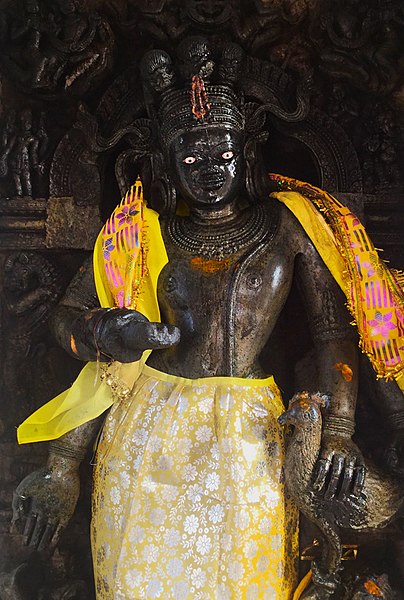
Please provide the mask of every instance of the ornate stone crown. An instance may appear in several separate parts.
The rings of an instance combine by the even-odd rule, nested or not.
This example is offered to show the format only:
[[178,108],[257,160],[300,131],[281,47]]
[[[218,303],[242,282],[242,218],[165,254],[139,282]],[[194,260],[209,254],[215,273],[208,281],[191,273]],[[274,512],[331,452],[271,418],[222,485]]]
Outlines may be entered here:
[[217,69],[213,50],[207,39],[201,36],[192,36],[182,41],[176,50],[177,58],[173,61],[168,53],[162,50],[151,50],[142,58],[141,69],[145,97],[149,110],[158,121],[160,142],[164,148],[168,149],[173,139],[182,133],[196,127],[208,127],[216,125],[242,132],[245,126],[244,109],[242,97],[233,89],[243,61],[243,51],[234,44],[227,44],[222,51]]
[[227,86],[221,85],[205,85],[205,89],[208,107],[204,116],[198,117],[193,111],[190,89],[170,90],[163,95],[158,112],[161,140],[164,144],[168,148],[175,137],[192,128],[220,125],[226,128],[238,131],[244,131],[245,119],[240,100],[236,93]]

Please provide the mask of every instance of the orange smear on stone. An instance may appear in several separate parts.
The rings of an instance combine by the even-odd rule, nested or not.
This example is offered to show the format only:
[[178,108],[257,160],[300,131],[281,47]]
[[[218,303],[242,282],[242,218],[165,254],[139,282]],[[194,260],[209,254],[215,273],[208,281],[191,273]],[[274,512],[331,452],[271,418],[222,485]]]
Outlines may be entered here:
[[364,587],[366,591],[374,596],[382,597],[383,595],[382,591],[381,590],[377,584],[371,580],[367,580],[364,584]]
[[73,353],[76,354],[78,353],[74,337],[71,334],[70,339],[70,346]]
[[231,259],[226,259],[222,260],[216,259],[205,259],[201,257],[194,257],[191,261],[192,266],[207,273],[212,273],[229,268],[231,264]]
[[353,372],[349,365],[345,363],[339,362],[335,364],[335,368],[340,371],[344,379],[348,382],[352,381],[353,377]]

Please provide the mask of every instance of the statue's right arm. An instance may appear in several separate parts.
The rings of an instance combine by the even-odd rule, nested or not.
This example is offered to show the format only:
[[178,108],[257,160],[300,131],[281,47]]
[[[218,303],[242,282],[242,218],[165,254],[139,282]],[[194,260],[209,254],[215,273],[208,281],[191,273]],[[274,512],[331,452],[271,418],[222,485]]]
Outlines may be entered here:
[[[150,322],[137,311],[126,309],[104,309],[99,306],[94,283],[92,261],[88,259],[73,279],[64,297],[52,316],[50,326],[61,346],[70,354],[81,360],[117,360],[121,362],[132,362],[140,358],[144,350],[164,348],[177,343],[179,339],[179,330],[173,326]],[[40,550],[55,546],[62,530],[66,526],[74,512],[79,494],[79,465],[84,458],[88,447],[99,429],[101,416],[67,433],[51,443],[47,465],[27,476],[16,489],[13,502],[13,522],[22,524],[24,528],[24,543]]]
[[[48,460],[45,466],[31,473],[20,482],[13,496],[13,523],[22,534],[24,543],[39,550],[44,550],[55,547],[62,531],[73,515],[80,490],[79,467],[86,454],[87,447],[94,438],[100,426],[100,418],[86,423],[62,436],[50,444]],[[51,318],[50,325],[61,345],[72,355],[69,343],[71,332],[90,310],[99,308],[94,285],[91,261],[88,259],[73,279],[61,303]],[[83,349],[83,354],[79,357],[84,360],[93,358],[90,340],[88,346]]]
[[125,363],[139,360],[144,350],[166,348],[175,344],[179,341],[179,331],[176,327],[159,323],[151,323],[141,314],[134,310],[123,308],[100,308],[95,288],[92,262],[89,258],[83,265],[70,284],[63,299],[52,315],[50,324],[54,334],[60,345],[70,354],[76,358],[87,361],[99,360],[108,362],[114,360]]

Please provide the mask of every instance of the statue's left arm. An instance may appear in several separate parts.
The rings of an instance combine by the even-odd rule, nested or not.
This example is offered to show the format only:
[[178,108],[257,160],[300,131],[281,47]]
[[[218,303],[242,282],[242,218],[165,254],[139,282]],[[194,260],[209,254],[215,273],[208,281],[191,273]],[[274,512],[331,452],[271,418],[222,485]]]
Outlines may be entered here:
[[383,379],[373,381],[379,409],[383,419],[387,432],[386,446],[384,454],[384,460],[389,471],[402,477],[404,476],[404,399],[403,392],[395,380],[387,381]]
[[358,350],[356,332],[350,324],[351,319],[345,304],[347,300],[325,265],[313,244],[305,236],[302,252],[297,256],[296,263],[298,281],[305,303],[316,351],[319,385],[320,391],[331,393],[330,406],[324,419],[322,445],[313,479],[313,487],[327,498],[337,496],[342,499],[352,494],[359,497],[364,483],[365,471],[362,454],[351,438],[355,430],[355,414],[358,385]]

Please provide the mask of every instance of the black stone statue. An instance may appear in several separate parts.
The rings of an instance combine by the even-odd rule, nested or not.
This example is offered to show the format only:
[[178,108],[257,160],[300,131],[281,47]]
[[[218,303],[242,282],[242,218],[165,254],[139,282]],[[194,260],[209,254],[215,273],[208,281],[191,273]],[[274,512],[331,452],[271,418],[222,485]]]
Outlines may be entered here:
[[[251,177],[256,171],[248,153],[251,109],[230,85],[236,80],[243,57],[237,46],[226,46],[219,68],[225,81],[214,79],[214,64],[205,40],[192,38],[179,47],[179,74],[189,81],[184,88],[174,88],[174,69],[168,53],[152,52],[141,67],[154,105],[154,122],[160,153],[177,199],[160,218],[161,234],[169,260],[159,275],[157,292],[162,322],[149,322],[141,312],[126,307],[102,308],[97,300],[92,263],[88,263],[75,278],[53,316],[53,331],[66,351],[84,361],[134,363],[148,350],[153,350],[141,375],[124,394],[108,370],[104,384],[111,386],[117,398],[102,427],[100,419],[90,420],[51,443],[48,464],[24,479],[15,493],[16,518],[25,518],[25,541],[39,550],[55,543],[74,511],[79,492],[78,466],[95,434],[101,429],[95,472],[92,537],[97,599],[142,597],[187,598],[290,598],[296,585],[296,512],[283,492],[283,435],[274,408],[280,400],[279,393],[259,361],[296,280],[300,286],[316,347],[320,389],[331,395],[330,407],[324,418],[319,450],[308,483],[308,498],[316,498],[326,512],[336,498],[359,516],[366,508],[364,458],[353,440],[358,372],[358,349],[343,295],[302,226],[287,208],[266,195],[251,197]],[[338,588],[338,562],[316,564],[314,586],[304,598],[329,598]],[[335,364],[349,365],[352,377],[342,377]],[[259,110],[251,118],[259,121]]]

